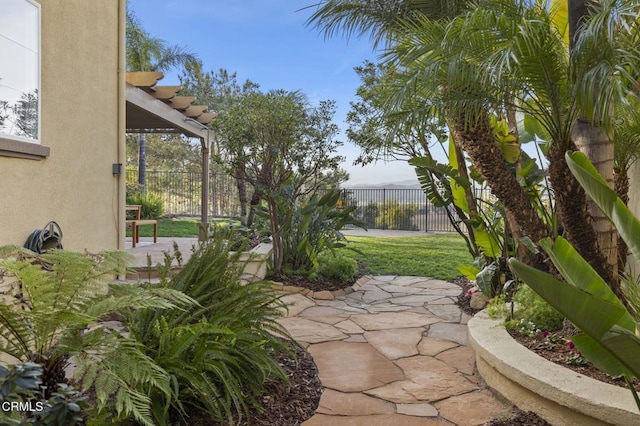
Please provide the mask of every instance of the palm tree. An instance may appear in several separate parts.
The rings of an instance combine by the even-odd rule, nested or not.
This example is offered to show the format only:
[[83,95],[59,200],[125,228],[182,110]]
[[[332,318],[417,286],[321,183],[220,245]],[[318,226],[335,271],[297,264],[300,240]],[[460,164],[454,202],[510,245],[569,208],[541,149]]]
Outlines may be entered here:
[[[128,9],[126,19],[126,51],[127,71],[148,71],[165,72],[173,68],[196,62],[198,57],[178,45],[168,46],[164,40],[153,37],[145,31],[132,10]],[[139,150],[138,181],[143,192],[145,191],[146,157],[146,138],[144,133],[139,133]]]
[[326,0],[306,7],[301,10],[316,8],[315,12],[308,18],[307,23],[321,30],[328,37],[341,33],[346,36],[369,34],[376,48],[383,42],[388,44],[392,42],[397,34],[404,29],[403,23],[422,17],[434,20],[443,19],[450,19],[464,12],[471,2],[466,0],[343,0]]
[[[485,2],[475,10],[449,20],[435,20],[414,15],[411,20],[398,23],[399,29],[395,27],[387,58],[393,60],[401,71],[405,82],[396,98],[411,96],[430,100],[437,99],[441,106],[441,114],[446,115],[454,140],[468,153],[476,167],[488,181],[494,193],[516,217],[518,223],[529,237],[535,241],[546,232],[530,209],[530,203],[518,193],[518,182],[504,173],[504,163],[496,149],[491,130],[487,124],[487,113],[492,112],[509,118],[514,111],[521,111],[538,121],[551,142],[548,151],[551,179],[562,220],[572,242],[609,282],[616,282],[603,254],[598,249],[597,238],[585,208],[585,195],[567,168],[563,153],[575,149],[574,130],[580,117],[586,117],[601,128],[608,129],[607,114],[637,74],[628,70],[637,68],[636,46],[629,42],[635,24],[634,6],[607,1],[599,14],[595,8],[579,35],[574,38],[574,48],[570,55],[563,35],[552,21],[558,17],[549,14],[545,4],[536,5],[504,1],[500,2]],[[373,26],[348,27],[347,23],[358,22],[355,18],[350,21],[341,20],[345,28],[369,30]],[[410,113],[417,117],[425,113],[418,108]],[[627,19],[626,26],[616,24],[615,19]],[[615,43],[626,42],[624,47],[617,47]],[[325,19],[334,29],[336,24]],[[368,19],[365,13],[359,19]]]

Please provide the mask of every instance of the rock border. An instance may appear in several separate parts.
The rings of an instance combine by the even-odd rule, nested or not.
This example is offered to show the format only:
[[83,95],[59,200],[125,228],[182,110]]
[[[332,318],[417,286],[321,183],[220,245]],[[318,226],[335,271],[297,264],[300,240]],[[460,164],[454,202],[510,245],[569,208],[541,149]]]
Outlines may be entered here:
[[317,300],[333,300],[338,297],[344,296],[359,290],[363,286],[367,283],[372,280],[372,276],[362,276],[351,286],[344,289],[328,291],[330,290],[317,291],[315,292],[311,290],[295,286],[290,286],[271,281],[272,287],[276,292],[291,293],[297,294],[298,293],[310,298]]
[[468,323],[468,328],[470,343],[476,353],[476,364],[479,373],[490,387],[522,410],[535,412],[551,424],[580,426],[610,424],[625,426],[633,424],[640,424],[640,415],[631,393],[628,389],[601,382],[558,365],[530,351],[515,341],[504,328],[501,320],[491,319],[486,312],[479,312]]

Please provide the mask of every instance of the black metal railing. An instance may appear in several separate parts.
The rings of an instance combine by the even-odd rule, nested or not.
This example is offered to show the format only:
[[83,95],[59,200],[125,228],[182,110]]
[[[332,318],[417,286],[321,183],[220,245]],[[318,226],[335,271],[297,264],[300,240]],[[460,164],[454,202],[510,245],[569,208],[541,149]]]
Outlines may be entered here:
[[[355,217],[363,222],[371,229],[383,229],[450,232],[454,231],[445,207],[437,207],[432,204],[421,189],[393,189],[377,188],[373,189],[343,188],[341,201],[345,207],[356,206],[354,213]],[[197,172],[146,171],[146,192],[162,197],[165,202],[165,214],[179,216],[199,216],[201,201],[201,174]],[[225,174],[212,174],[210,178],[210,197],[209,216],[214,217],[240,217],[240,206],[236,182],[233,177]],[[137,170],[127,170],[127,183],[137,182]],[[451,210],[454,218],[456,212]]]
[[[202,179],[201,174],[197,172],[152,171],[146,170],[146,191],[162,198],[165,202],[165,214],[179,216],[197,216],[201,215],[202,191],[201,183]],[[211,174],[209,185],[210,195],[209,216],[214,217],[236,217],[240,215],[240,208],[238,198],[238,193],[235,180],[231,176],[224,174]],[[135,184],[137,180],[137,170],[128,168],[126,177],[128,184]]]

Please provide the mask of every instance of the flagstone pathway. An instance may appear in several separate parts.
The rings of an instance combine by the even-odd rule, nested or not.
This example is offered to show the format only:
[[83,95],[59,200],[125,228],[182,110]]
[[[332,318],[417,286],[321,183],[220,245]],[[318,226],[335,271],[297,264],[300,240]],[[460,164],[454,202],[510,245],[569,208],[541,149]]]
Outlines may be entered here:
[[316,413],[304,426],[325,426],[449,425],[470,426],[481,425],[506,410],[507,406],[495,398],[474,372],[474,354],[468,343],[466,322],[469,318],[455,304],[461,287],[441,280],[417,277],[379,276],[361,278],[351,291],[324,294],[326,301],[299,294],[289,294],[283,297],[289,308],[288,316],[278,320],[295,339],[308,349],[315,361],[324,390]]

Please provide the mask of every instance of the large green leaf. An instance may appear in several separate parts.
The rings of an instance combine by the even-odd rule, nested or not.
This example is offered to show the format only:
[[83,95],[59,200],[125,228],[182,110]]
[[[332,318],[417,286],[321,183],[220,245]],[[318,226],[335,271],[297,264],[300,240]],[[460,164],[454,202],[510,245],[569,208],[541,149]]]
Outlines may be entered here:
[[598,206],[607,217],[612,221],[631,252],[636,259],[640,261],[640,222],[623,202],[618,198],[616,193],[613,191],[584,154],[579,152],[567,152],[566,157],[567,164],[588,195]]
[[[465,188],[454,180],[450,182],[451,188],[454,204],[466,213],[470,213],[470,209],[467,201]],[[454,142],[450,135],[449,144],[449,164],[452,169],[455,170],[457,175],[459,175],[458,166],[458,161],[455,147]]]
[[478,246],[486,256],[494,258],[500,257],[501,253],[501,249],[500,244],[497,240],[494,234],[488,232],[483,222],[478,224],[474,224],[474,234],[476,243]]
[[609,286],[571,245],[567,240],[561,237],[557,237],[554,243],[549,237],[541,240],[539,245],[545,250],[556,267],[563,277],[571,284],[598,298],[620,307],[625,313],[617,324],[629,330],[634,331],[636,326],[633,318],[628,312],[617,297],[611,290]]
[[570,338],[577,348],[582,354],[589,361],[602,371],[614,377],[621,376],[626,376],[630,377],[632,374],[610,350],[599,341],[586,334],[579,334]]
[[544,272],[529,266],[513,258],[509,260],[510,269],[524,281],[545,300],[579,328],[596,339],[600,339],[627,314],[626,310],[618,305],[599,298],[573,285],[558,280]]
[[494,293],[492,289],[492,283],[495,276],[498,270],[497,264],[494,262],[484,267],[476,276],[476,282],[478,286],[484,295],[488,297],[493,297]]
[[459,265],[461,266],[457,266],[457,270],[462,274],[468,279],[472,281],[476,279],[476,275],[481,271],[480,269],[474,266],[468,265]]
[[558,32],[562,39],[566,44],[568,49],[569,43],[569,31],[568,8],[568,0],[550,0],[549,13],[551,20],[552,27]]
[[637,377],[640,377],[640,358],[638,355],[640,352],[640,339],[633,333],[619,326],[614,326],[613,329],[602,338],[602,343]]

